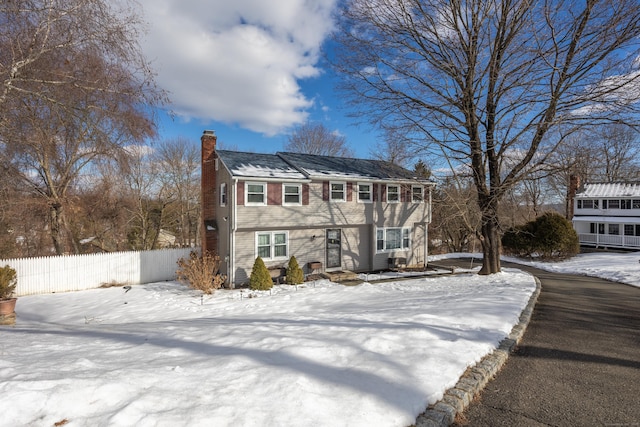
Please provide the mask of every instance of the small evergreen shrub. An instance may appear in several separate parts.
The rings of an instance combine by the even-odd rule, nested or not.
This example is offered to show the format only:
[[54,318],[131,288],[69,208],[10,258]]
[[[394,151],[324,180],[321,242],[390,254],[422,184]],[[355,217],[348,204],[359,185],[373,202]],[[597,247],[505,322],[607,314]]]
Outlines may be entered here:
[[221,287],[226,279],[225,275],[218,274],[220,262],[219,256],[206,252],[203,256],[199,257],[197,253],[191,252],[188,259],[182,258],[178,260],[178,269],[176,273],[179,281],[188,285],[190,288],[202,291],[206,294],[211,294],[217,289]]
[[286,283],[292,285],[302,284],[304,281],[304,271],[300,268],[296,258],[292,256],[289,261],[286,271]]
[[535,255],[548,259],[553,258],[564,258],[572,256],[579,252],[579,239],[569,220],[556,213],[548,212],[526,224],[507,230],[502,238],[502,244],[505,252],[513,255],[531,257]]
[[0,300],[10,299],[12,295],[15,290],[17,283],[17,275],[15,269],[6,264],[5,266],[0,268]]
[[251,290],[269,290],[273,287],[273,282],[270,274],[265,264],[261,257],[257,257],[255,261],[251,272],[249,285]]

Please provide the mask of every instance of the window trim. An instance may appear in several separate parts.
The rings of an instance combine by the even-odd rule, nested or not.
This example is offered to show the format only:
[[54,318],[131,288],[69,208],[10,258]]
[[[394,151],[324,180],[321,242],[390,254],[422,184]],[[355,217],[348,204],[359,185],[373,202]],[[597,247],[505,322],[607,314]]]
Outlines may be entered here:
[[[359,182],[358,184],[357,182],[357,202],[364,203],[372,203],[373,201],[373,185],[374,184],[370,183]],[[368,186],[369,190],[368,189],[369,199],[361,199],[360,196],[361,190],[360,192],[360,188],[361,184],[363,186]]]
[[[285,206],[301,206],[302,204],[302,184],[288,183],[283,183],[282,186],[282,205]],[[296,187],[298,191],[297,194],[298,198],[298,202],[287,202],[286,199],[287,194],[286,191],[286,187]]]
[[220,197],[219,201],[220,207],[225,207],[227,203],[227,184],[223,182],[223,183],[220,184]]
[[[342,202],[346,202],[347,196],[347,186],[345,181],[329,181],[329,201],[332,202],[340,203]],[[343,196],[342,199],[334,199],[333,196],[333,185],[341,185],[342,187],[342,192]]]
[[[394,184],[387,184],[386,187],[386,201],[389,203],[400,203],[401,199],[401,189],[400,185]],[[389,195],[389,190],[392,186],[396,188],[396,192],[397,199],[395,200],[390,200]]]
[[[376,250],[376,253],[386,253],[400,251],[407,251],[411,249],[411,227],[376,227],[376,242],[375,246]],[[400,230],[400,248],[389,248],[387,243],[388,239],[387,234],[389,230]],[[379,237],[382,231],[382,249],[380,249],[380,243],[381,241]]]
[[[250,206],[267,206],[267,186],[266,182],[247,181],[245,184],[245,205]],[[262,187],[262,191],[263,201],[261,202],[250,202],[249,199],[250,192],[249,191],[249,185],[258,185]],[[253,194],[259,194],[257,193],[250,193]]]
[[[284,230],[277,231],[259,231],[255,232],[255,255],[256,259],[259,255],[259,235],[270,235],[269,244],[269,251],[270,257],[260,257],[264,260],[268,261],[283,260],[288,259],[289,251],[289,238],[288,231]],[[283,246],[281,245],[276,245],[275,240],[275,235],[281,235],[281,234],[285,236],[285,255],[281,256],[275,256],[275,250],[276,246]]]

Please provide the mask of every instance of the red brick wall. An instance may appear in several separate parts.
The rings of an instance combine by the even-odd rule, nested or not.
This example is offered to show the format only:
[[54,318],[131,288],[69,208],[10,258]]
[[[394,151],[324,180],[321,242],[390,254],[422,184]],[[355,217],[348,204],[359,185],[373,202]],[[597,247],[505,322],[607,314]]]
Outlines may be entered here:
[[217,156],[215,151],[216,147],[217,137],[213,131],[205,131],[201,138],[201,200],[202,218],[203,222],[202,227],[202,249],[203,253],[207,251],[213,253],[218,253],[218,230],[207,230],[206,222],[216,221],[217,186],[216,179],[216,160]]

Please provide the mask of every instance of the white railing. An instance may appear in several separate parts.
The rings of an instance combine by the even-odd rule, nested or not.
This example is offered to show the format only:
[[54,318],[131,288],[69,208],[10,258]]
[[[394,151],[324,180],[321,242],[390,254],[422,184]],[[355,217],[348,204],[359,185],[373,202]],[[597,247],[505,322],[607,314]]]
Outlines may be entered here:
[[97,288],[107,283],[137,284],[176,279],[177,259],[188,257],[191,251],[195,250],[199,252],[199,248],[181,248],[134,252],[124,252],[63,256],[42,257],[0,260],[0,266],[8,265],[16,270],[18,280],[15,295],[20,296],[37,294],[76,291]]
[[611,247],[626,248],[640,248],[640,236],[609,235],[605,234],[596,234],[578,233],[580,244]]

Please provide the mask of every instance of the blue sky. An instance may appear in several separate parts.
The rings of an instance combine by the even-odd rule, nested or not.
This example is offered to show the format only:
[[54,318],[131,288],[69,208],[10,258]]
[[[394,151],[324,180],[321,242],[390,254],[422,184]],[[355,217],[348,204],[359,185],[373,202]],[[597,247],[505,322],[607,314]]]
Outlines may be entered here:
[[148,32],[142,43],[144,52],[156,70],[158,84],[169,92],[174,119],[162,113],[159,134],[160,139],[183,137],[198,143],[203,130],[215,130],[222,146],[243,151],[272,152],[281,150],[292,128],[307,121],[323,123],[327,128],[344,136],[358,157],[370,157],[371,148],[382,141],[369,125],[359,125],[347,115],[346,108],[335,88],[335,77],[322,61],[322,49],[333,27],[332,15],[338,0],[280,0],[276,3],[262,0],[142,0],[143,16],[148,25]]

